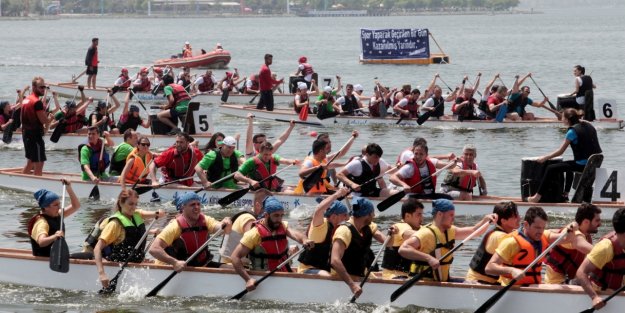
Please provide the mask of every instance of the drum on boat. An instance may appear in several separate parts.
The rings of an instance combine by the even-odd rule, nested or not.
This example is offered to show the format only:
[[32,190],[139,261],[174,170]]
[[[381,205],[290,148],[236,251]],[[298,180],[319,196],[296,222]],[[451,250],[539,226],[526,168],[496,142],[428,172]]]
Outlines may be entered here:
[[579,109],[579,106],[576,101],[576,97],[572,95],[568,94],[559,94],[557,98],[557,107],[560,111],[564,109],[569,108]]
[[[521,177],[520,181],[522,200],[526,202],[528,197],[533,195],[537,192],[547,166],[553,164],[562,163],[562,158],[560,157],[548,160],[542,164],[537,162],[538,157],[528,157],[526,158],[522,158]],[[562,195],[564,188],[564,174],[562,174],[554,181],[547,182],[547,192],[541,196],[541,202],[552,203],[562,202],[564,199]]]

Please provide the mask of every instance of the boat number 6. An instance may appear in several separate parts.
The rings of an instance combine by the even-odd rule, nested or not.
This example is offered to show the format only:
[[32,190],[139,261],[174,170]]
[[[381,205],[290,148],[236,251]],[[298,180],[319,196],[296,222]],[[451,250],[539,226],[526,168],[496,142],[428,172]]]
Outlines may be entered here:
[[600,192],[601,199],[602,198],[610,198],[612,202],[613,201],[617,201],[621,196],[619,192],[618,191],[617,184],[617,180],[618,172],[616,171],[612,171],[612,172],[606,181]]
[[602,108],[603,110],[603,115],[607,118],[612,118],[613,115],[612,106],[611,104],[606,102],[607,103],[604,103]]
[[209,129],[208,115],[199,115],[198,118],[200,126],[200,130],[203,132],[207,132]]

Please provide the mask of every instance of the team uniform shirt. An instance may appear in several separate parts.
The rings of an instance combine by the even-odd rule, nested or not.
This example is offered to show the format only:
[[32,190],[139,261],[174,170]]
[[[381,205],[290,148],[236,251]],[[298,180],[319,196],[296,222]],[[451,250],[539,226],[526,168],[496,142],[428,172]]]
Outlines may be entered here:
[[[211,151],[204,156],[198,164],[203,170],[207,170],[214,163],[216,156],[217,152]],[[236,182],[232,179],[230,179],[225,181],[222,185],[223,188],[235,189],[238,188]],[[224,169],[230,169],[230,158],[222,156],[223,166]],[[238,150],[234,150],[234,154],[237,160],[243,156],[242,152]]]
[[[321,243],[325,240],[329,227],[329,222],[325,217],[321,225],[315,226],[311,224],[307,235],[308,239],[313,240],[315,244]],[[298,273],[303,273],[310,269],[315,267],[306,264],[300,263],[297,270]]]
[[[238,171],[245,176],[249,176],[254,172],[256,171],[256,164],[254,158],[254,157],[248,159],[240,166]],[[280,166],[279,161],[280,163],[281,158],[278,154],[273,154],[272,157],[277,166]],[[270,163],[268,162],[263,162],[268,173],[269,171],[270,173]]]
[[[391,240],[392,244],[392,247],[397,247],[401,246],[404,241],[404,236],[407,231],[414,231],[410,225],[406,223],[402,220],[401,223],[397,223],[393,225],[397,229],[396,233],[392,234]],[[392,279],[395,277],[406,276],[405,272],[394,270],[390,270],[382,267],[382,274],[385,279]]]
[[[545,278],[543,283],[550,284],[561,284],[565,283],[565,274],[557,272],[547,265],[546,267]],[[572,243],[566,243],[558,245],[565,249],[575,249]],[[581,237],[581,239],[585,241],[586,237],[581,231],[577,230],[575,233],[575,237]]]
[[[86,146],[86,145],[81,148],[80,153],[80,160],[81,168],[85,165],[89,166],[93,151]],[[107,171],[102,171],[104,172],[98,173],[93,172],[93,174],[102,179],[106,179],[110,176],[105,172]],[[84,171],[84,167],[82,171],[82,176],[81,176],[83,181],[90,181],[91,179],[88,174]],[[104,146],[103,149],[107,149]],[[107,153],[105,150],[103,153]],[[100,175],[95,175],[98,174]]]
[[125,83],[131,79],[129,77],[125,77],[121,76],[117,78],[114,83],[114,86],[121,86]]
[[[498,247],[496,248],[495,252],[502,258],[504,262],[510,264],[516,254],[520,252],[520,247],[516,241],[512,236],[506,236],[500,243]],[[499,282],[503,285],[508,285],[511,279],[500,275]],[[543,234],[548,237],[552,231],[545,230]],[[544,252],[544,250],[546,247],[542,247]],[[536,255],[540,254],[539,251]]]
[[[249,222],[255,222],[256,218],[251,214],[242,214],[233,222],[232,227],[232,231],[241,234],[245,234],[244,226]],[[221,257],[221,261],[222,263],[231,264],[232,262],[230,258],[229,257],[222,254]]]
[[[362,175],[362,167],[361,160],[364,160],[369,166],[373,170],[374,166],[367,162],[365,157],[361,159],[359,158],[355,158],[346,165],[345,165],[344,169],[350,174],[357,177]],[[380,170],[380,174],[385,172],[391,168],[387,162],[384,159],[380,158],[379,162]],[[354,191],[354,195],[359,196],[361,193]]]
[[39,218],[35,223],[32,230],[31,237],[33,240],[37,241],[37,240],[41,235],[48,236],[49,229],[49,225],[46,220],[45,218]]
[[[164,229],[158,234],[157,238],[161,239],[167,246],[171,246],[176,239],[181,238],[182,230],[176,219],[172,219]],[[205,223],[209,233],[214,233],[219,226],[219,222],[212,217],[205,215]],[[166,263],[156,260],[156,264],[166,264]]]
[[[204,83],[204,79],[203,75],[201,76],[199,76],[194,83],[196,86]],[[211,79],[211,81],[215,82],[217,81],[215,76],[213,74],[210,79]]]
[[134,148],[133,146],[129,144],[125,142],[124,142],[117,147],[115,151],[116,151],[115,156],[112,161],[119,162],[126,159],[129,154],[131,153]]
[[[125,233],[124,226],[120,223],[116,222],[110,223],[108,218],[101,221],[100,228],[102,231],[98,239],[103,241],[107,246],[119,244],[124,241],[125,237]],[[134,211],[142,216],[145,214],[143,210],[137,209]]]
[[[252,227],[249,231],[245,232],[245,233],[240,241],[240,244],[251,250],[260,245],[262,241],[262,238],[259,232],[257,227]],[[288,222],[284,221],[281,221],[284,227],[288,232]]]
[[[401,178],[407,179],[413,176],[415,172],[413,165],[409,163],[402,166],[398,172],[399,176],[403,177]],[[421,177],[427,177],[433,174],[434,173],[430,173],[427,164],[427,162],[424,162],[422,166],[419,167],[419,172]],[[424,187],[424,194],[429,194],[434,193],[434,189],[425,189]],[[431,158],[430,160],[434,165],[434,167],[436,167],[436,163],[434,163]],[[435,186],[431,187],[435,188]]]
[[[428,254],[432,251],[434,251],[436,247],[436,237],[432,231],[426,227],[421,227],[416,233],[411,236],[419,239],[420,244],[419,251]],[[447,272],[441,271],[441,278],[440,276],[441,281],[447,281],[449,273]],[[450,229],[446,230],[449,234],[456,233],[457,227],[452,225]],[[433,224],[429,227],[436,228]],[[443,256],[441,255],[436,257],[437,259]],[[444,233],[441,229],[441,233],[445,234]]]
[[430,111],[425,108],[434,108],[435,106],[434,99],[431,97],[427,99],[423,105],[424,106],[421,106],[419,110],[421,114],[428,112],[428,111]]
[[[603,239],[597,243],[587,255],[586,257],[596,268],[601,269],[608,263],[612,261],[614,257],[613,247],[611,241],[608,239]],[[625,284],[625,276],[624,276],[622,284]]]
[[[344,225],[340,225],[336,230],[332,238],[333,244],[337,240],[341,240],[345,245],[346,249],[350,245],[352,237],[351,231],[349,227]],[[373,221],[369,226],[372,234],[375,235],[376,231],[378,230],[378,226]],[[354,220],[352,216],[348,222],[354,225]],[[338,275],[334,269],[331,270],[332,275]]]
[[[304,80],[305,80],[310,83],[312,79],[313,73],[311,73],[304,76]],[[305,68],[304,64],[299,64],[298,68],[303,74]]]
[[397,104],[399,107],[403,109],[406,108],[409,102],[407,98],[404,98],[400,100]]
[[[487,243],[486,241],[485,249],[487,253],[494,255],[497,248],[503,240],[509,236],[509,234],[507,234],[502,231],[494,231],[489,237]],[[466,281],[488,281],[488,278],[481,274],[474,271],[473,269],[469,268],[466,277]]]
[[[188,100],[184,100],[174,104],[176,112],[180,114],[183,114],[187,112],[189,102],[191,101],[189,98]],[[167,86],[165,87],[164,88],[164,93],[166,97],[170,96],[171,94],[173,97],[173,89],[171,86]]]

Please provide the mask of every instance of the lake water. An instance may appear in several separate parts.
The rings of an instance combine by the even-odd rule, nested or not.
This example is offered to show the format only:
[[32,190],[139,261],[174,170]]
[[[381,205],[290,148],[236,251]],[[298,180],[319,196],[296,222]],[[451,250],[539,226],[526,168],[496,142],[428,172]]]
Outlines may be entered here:
[[[211,50],[218,41],[233,54],[230,69],[237,67],[244,76],[258,71],[266,52],[274,55],[273,71],[287,77],[296,70],[298,57],[304,55],[322,76],[342,75],[345,83],[362,84],[370,94],[375,76],[386,85],[397,86],[407,83],[425,88],[436,72],[452,86],[460,83],[465,74],[473,81],[478,70],[483,73],[482,87],[496,73],[500,73],[507,85],[512,85],[514,75],[530,72],[555,104],[558,93],[570,93],[574,89],[572,67],[582,63],[597,85],[596,96],[624,103],[623,86],[625,39],[624,11],[620,8],[570,9],[531,15],[431,16],[340,18],[288,18],[100,19],[93,18],[32,21],[0,21],[0,99],[14,99],[15,89],[28,85],[34,75],[41,75],[49,82],[66,81],[83,70],[84,57],[92,36],[100,37],[98,84],[111,85],[122,67],[128,67],[132,73],[158,59],[178,52],[185,41],[190,41],[195,49]],[[474,143],[478,149],[478,161],[487,181],[490,194],[519,196],[521,157],[544,155],[560,146],[564,132],[556,129],[538,129],[481,131],[371,127],[359,127],[361,134],[350,152],[355,155],[362,145],[375,141],[382,145],[387,160],[391,160],[417,136],[426,137],[432,154],[452,152],[460,154],[464,143]],[[207,298],[146,300],[126,295],[104,298],[89,294],[0,284],[0,311],[79,312],[187,312],[278,312],[369,312],[381,309],[373,306],[332,304],[315,306],[245,301],[239,304]],[[364,65],[358,64],[360,28],[429,28],[442,48],[451,58],[451,64],[424,66]],[[33,197],[28,193],[0,190],[0,247],[30,248],[24,225],[35,212]],[[72,251],[77,249],[96,219],[108,211],[110,204],[85,202],[82,209],[67,221],[67,239]],[[602,131],[598,134],[606,157],[603,166],[621,171],[625,144],[622,131]],[[279,153],[285,157],[303,159],[311,144],[310,128],[298,125]],[[50,151],[45,169],[77,173],[79,167],[75,151]],[[213,105],[216,130],[229,134],[239,132],[244,135],[246,122],[241,119],[220,116]],[[453,270],[455,275],[464,275],[469,259],[476,247],[477,240],[457,252]],[[15,167],[24,165],[23,151],[0,150],[0,167]],[[281,134],[286,124],[258,122],[256,128],[272,137]],[[349,136],[351,128],[329,129],[336,150]],[[292,216],[288,219],[302,229],[308,223],[307,218]],[[475,223],[478,217],[458,217],[457,224],[464,225]],[[571,217],[555,217],[551,226],[558,227],[570,221]],[[534,99],[543,99],[534,85],[528,81]],[[283,175],[287,182],[295,183],[295,170]],[[395,219],[378,220],[383,227],[395,223]],[[208,212],[212,216],[223,217],[224,212]],[[405,311],[429,312],[423,309],[413,308]],[[572,158],[570,150],[565,153],[565,158]],[[534,111],[538,115],[547,116],[546,112]],[[163,205],[173,214],[172,206]],[[90,279],[97,280],[96,270]],[[599,235],[609,230],[604,226]],[[224,71],[217,71],[220,78]]]

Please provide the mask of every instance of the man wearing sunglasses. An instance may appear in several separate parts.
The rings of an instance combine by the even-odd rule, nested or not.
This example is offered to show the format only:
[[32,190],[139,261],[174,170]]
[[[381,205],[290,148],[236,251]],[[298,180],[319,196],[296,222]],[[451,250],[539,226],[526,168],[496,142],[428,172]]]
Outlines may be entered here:
[[42,176],[43,167],[46,160],[45,148],[45,144],[43,140],[44,126],[50,122],[45,110],[43,102],[40,98],[44,99],[47,92],[47,87],[43,77],[37,76],[32,79],[32,93],[22,101],[22,125],[24,149],[27,162],[22,172],[26,174],[33,174],[38,176]]

